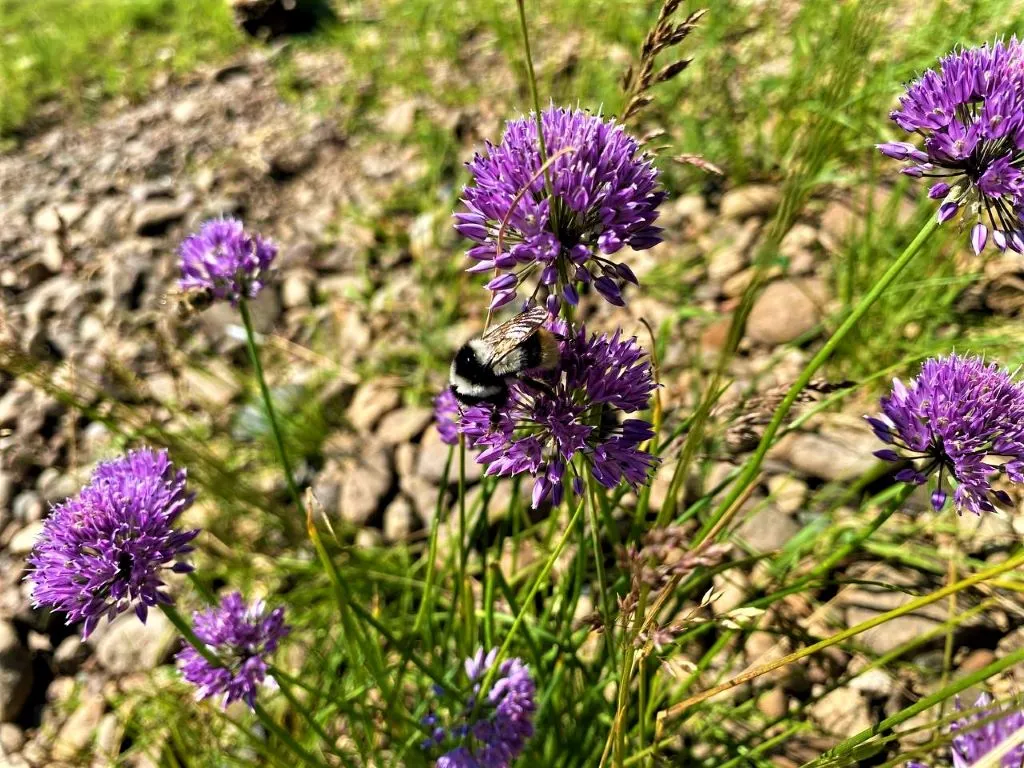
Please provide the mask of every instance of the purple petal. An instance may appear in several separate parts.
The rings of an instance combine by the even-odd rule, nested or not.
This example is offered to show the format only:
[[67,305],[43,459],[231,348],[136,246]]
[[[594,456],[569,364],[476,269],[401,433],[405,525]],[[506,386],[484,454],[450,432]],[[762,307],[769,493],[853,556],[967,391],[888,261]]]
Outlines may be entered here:
[[939,207],[937,216],[939,223],[944,223],[953,218],[959,209],[959,203],[950,201],[944,203]]
[[503,291],[495,294],[490,304],[490,309],[494,310],[506,305],[513,301],[516,297],[516,291]]
[[896,481],[906,483],[919,485],[924,483],[926,479],[921,473],[914,469],[910,468],[905,468],[896,473],[895,477]]
[[594,286],[599,293],[610,303],[617,306],[626,306],[622,298],[620,289],[614,281],[605,276],[600,276],[594,280]]
[[979,222],[972,227],[971,236],[971,241],[973,249],[976,255],[980,255],[984,249],[988,238],[988,229],[984,224]]
[[632,270],[624,263],[620,263],[615,266],[615,270],[619,277],[639,287],[639,282]]
[[518,282],[517,276],[513,274],[503,274],[494,278],[487,283],[485,287],[489,290],[493,292],[505,291],[515,287]]
[[541,476],[536,479],[532,493],[532,509],[538,509],[541,503],[547,496],[551,487],[550,483],[546,477]]

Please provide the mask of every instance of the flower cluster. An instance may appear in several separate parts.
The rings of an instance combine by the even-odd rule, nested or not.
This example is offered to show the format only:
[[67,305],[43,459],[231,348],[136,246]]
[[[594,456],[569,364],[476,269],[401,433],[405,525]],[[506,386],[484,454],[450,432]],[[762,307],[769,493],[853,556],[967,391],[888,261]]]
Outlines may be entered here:
[[267,678],[267,657],[275,651],[280,640],[288,634],[291,628],[284,623],[284,612],[281,607],[267,613],[264,601],[259,600],[247,605],[239,592],[226,595],[218,607],[193,613],[193,631],[220,663],[215,665],[191,646],[185,646],[176,657],[182,676],[197,687],[197,698],[201,700],[216,695],[221,695],[224,708],[234,700],[242,700],[254,709],[256,693],[261,685],[274,685],[273,678]]
[[277,247],[268,240],[245,231],[242,222],[234,219],[214,219],[204,223],[197,233],[185,239],[179,247],[179,254],[182,276],[179,283],[181,290],[188,292],[200,292],[214,299],[226,299],[236,304],[243,298],[255,298],[263,287],[263,275],[277,254]]
[[460,419],[460,405],[449,387],[445,389],[435,397],[433,403],[435,424],[442,442],[451,446],[457,445],[459,441],[459,431],[458,426]]
[[878,148],[889,157],[909,163],[902,172],[912,176],[936,179],[928,195],[942,201],[937,215],[941,223],[960,215],[965,225],[973,222],[970,237],[975,252],[981,253],[990,237],[997,247],[1024,251],[1024,173],[1020,168],[1024,155],[1024,49],[1014,37],[1007,44],[1001,41],[978,48],[955,51],[941,60],[939,71],[930,70],[909,86],[897,109],[890,116],[904,130],[924,137],[921,148],[906,142],[881,143]]
[[1008,504],[1009,495],[990,486],[990,477],[999,471],[1015,483],[1024,482],[1024,388],[1005,371],[976,357],[961,357],[954,354],[944,358],[930,359],[923,364],[921,372],[908,386],[896,378],[891,395],[881,399],[882,416],[867,418],[878,438],[894,447],[875,452],[878,457],[890,461],[914,460],[917,465],[901,469],[896,477],[900,481],[923,484],[933,472],[938,472],[938,485],[932,496],[932,504],[938,511],[946,502],[945,475],[951,475],[956,484],[954,501],[958,511],[969,510],[976,514],[993,510],[993,500]]
[[525,279],[536,271],[549,297],[549,308],[556,309],[562,298],[574,305],[578,299],[575,283],[592,283],[597,292],[614,304],[623,304],[619,281],[637,282],[629,266],[607,258],[626,246],[636,250],[651,248],[661,241],[661,230],[654,225],[664,193],[658,185],[658,171],[637,144],[619,125],[582,111],[551,107],[540,114],[549,166],[542,159],[535,114],[509,122],[499,145],[488,144],[486,154],[476,156],[468,165],[474,181],[464,190],[465,211],[456,214],[458,232],[477,243],[467,253],[475,262],[469,272],[496,272],[487,287],[493,293],[492,308],[512,302]]
[[[993,751],[1017,731],[1024,727],[1024,711],[1005,711],[1005,716],[997,709],[993,708],[993,700],[989,695],[983,693],[977,700],[974,707],[978,711],[971,715],[963,718],[952,725],[951,729],[955,734],[952,740],[952,761],[954,768],[968,768],[978,763],[984,756]],[[1020,768],[1024,763],[1024,745],[1018,745],[1013,748],[1000,760],[999,765],[1005,768]],[[914,761],[907,763],[906,768],[930,768],[926,764]],[[960,704],[958,700],[957,705],[959,710]]]
[[167,569],[180,573],[190,571],[192,567],[178,559],[192,551],[190,544],[199,530],[179,531],[174,527],[178,518],[191,504],[194,496],[186,490],[186,471],[174,469],[165,451],[142,449],[98,466],[78,496],[54,506],[29,558],[33,602],[37,606],[47,606],[66,613],[68,623],[83,621],[83,637],[88,637],[104,615],[110,619],[133,607],[141,621],[145,621],[149,607],[172,601],[163,589],[162,572]]
[[[564,497],[564,472],[576,456],[583,456],[595,480],[612,489],[624,480],[634,487],[644,482],[656,459],[639,447],[654,435],[649,423],[639,419],[619,420],[619,414],[645,410],[655,385],[649,360],[635,338],[623,339],[620,333],[588,336],[583,326],[563,341],[559,370],[543,379],[517,381],[511,386],[509,402],[499,409],[483,404],[464,411],[459,428],[472,446],[483,449],[476,460],[487,465],[487,474],[508,476],[527,472],[535,477],[532,498],[534,509],[548,496],[555,505]],[[581,480],[577,475],[572,483],[575,494],[581,493]]]
[[423,719],[424,725],[433,728],[431,737],[421,745],[425,749],[446,746],[447,750],[436,762],[437,768],[508,768],[521,753],[527,740],[532,736],[536,689],[528,668],[519,658],[512,658],[502,662],[497,671],[493,684],[482,701],[477,701],[482,680],[496,660],[497,651],[496,647],[485,656],[482,648],[474,656],[465,660],[464,667],[473,691],[460,718],[461,724],[447,729],[438,725],[438,717],[433,712]]

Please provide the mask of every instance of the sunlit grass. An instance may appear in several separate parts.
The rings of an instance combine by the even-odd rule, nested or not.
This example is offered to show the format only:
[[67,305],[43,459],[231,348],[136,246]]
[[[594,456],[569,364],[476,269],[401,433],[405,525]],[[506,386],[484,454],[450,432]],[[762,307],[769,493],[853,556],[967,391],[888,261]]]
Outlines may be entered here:
[[186,72],[198,63],[222,57],[238,47],[243,38],[232,23],[227,2],[213,0],[0,0],[0,139],[30,127],[45,102],[53,101],[60,107],[88,114],[113,97],[139,98],[153,90],[157,73]]

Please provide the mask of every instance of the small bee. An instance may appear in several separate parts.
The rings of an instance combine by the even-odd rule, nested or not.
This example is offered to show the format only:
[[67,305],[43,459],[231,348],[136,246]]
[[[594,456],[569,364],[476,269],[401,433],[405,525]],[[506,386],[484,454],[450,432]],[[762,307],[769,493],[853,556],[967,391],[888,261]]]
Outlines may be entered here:
[[199,290],[190,290],[188,291],[174,291],[166,293],[161,299],[161,304],[166,306],[172,298],[174,300],[176,313],[179,320],[187,320],[212,305],[213,298],[210,292]]
[[517,315],[486,333],[481,337],[472,339],[459,349],[451,363],[449,383],[456,399],[465,406],[487,403],[499,405],[506,401],[509,391],[508,379],[519,377],[529,370],[552,370],[558,365],[560,356],[557,336],[542,326],[549,316],[544,307],[533,307]]

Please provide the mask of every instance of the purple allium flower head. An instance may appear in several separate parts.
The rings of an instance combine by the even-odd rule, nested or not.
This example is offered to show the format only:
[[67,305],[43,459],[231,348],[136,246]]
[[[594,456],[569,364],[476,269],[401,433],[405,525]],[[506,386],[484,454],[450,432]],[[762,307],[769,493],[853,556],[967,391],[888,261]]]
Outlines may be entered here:
[[889,157],[908,163],[901,172],[911,176],[937,179],[928,196],[943,200],[937,213],[941,223],[960,215],[963,227],[971,229],[970,241],[976,253],[981,253],[990,238],[1001,249],[1023,250],[1024,174],[1020,167],[1024,157],[1024,50],[1015,37],[1008,41],[954,52],[940,60],[939,71],[929,70],[909,86],[891,117],[904,130],[924,138],[920,148],[908,142],[891,142],[878,145],[879,150]]
[[460,406],[450,388],[445,388],[433,401],[435,425],[443,443],[452,446],[457,445],[459,436],[458,425],[460,418]]
[[186,238],[178,248],[182,274],[179,285],[182,290],[205,292],[212,298],[230,300],[233,304],[244,298],[254,298],[263,287],[263,276],[277,254],[277,246],[260,236],[246,232],[240,220],[224,218],[206,221],[197,233]]
[[[984,693],[979,696],[973,708],[978,711],[953,723],[950,730],[955,734],[952,740],[951,755],[953,768],[968,768],[974,765],[1009,738],[1012,734],[1024,726],[1024,712],[1013,710],[1001,712],[993,707],[993,700],[988,694]],[[1018,745],[1012,749],[1000,760],[999,765],[1005,768],[1020,768],[1024,763],[1024,745]],[[926,764],[918,762],[907,762],[907,768],[929,768]],[[958,709],[962,709],[959,700],[956,704]]]
[[[423,745],[426,749],[443,745],[450,747],[436,762],[437,768],[508,768],[522,752],[528,739],[534,734],[533,717],[536,707],[535,700],[536,688],[528,668],[519,658],[512,658],[502,662],[497,671],[493,684],[482,701],[477,701],[482,680],[497,658],[496,647],[485,655],[481,647],[474,656],[465,660],[464,667],[473,691],[457,724],[448,729],[437,728]],[[432,712],[423,722],[432,725],[438,720]]]
[[79,495],[54,506],[29,558],[33,605],[50,607],[67,613],[67,623],[83,621],[83,637],[88,637],[105,614],[109,620],[132,607],[144,623],[149,607],[172,600],[163,590],[162,572],[167,569],[180,573],[191,571],[191,566],[178,559],[192,551],[190,544],[199,530],[179,531],[174,526],[179,516],[191,505],[194,496],[186,491],[186,471],[174,469],[165,451],[142,449],[99,465]]
[[509,122],[499,145],[488,144],[485,155],[476,155],[468,165],[474,182],[464,189],[465,211],[456,214],[456,230],[478,244],[467,252],[475,263],[468,271],[496,273],[486,287],[494,293],[493,308],[513,301],[522,282],[533,274],[543,284],[556,307],[563,297],[573,304],[577,295],[569,286],[575,282],[593,282],[595,289],[613,304],[623,304],[618,281],[636,282],[629,268],[608,258],[626,246],[635,250],[650,248],[661,241],[661,229],[654,224],[665,194],[658,184],[658,171],[636,141],[614,122],[579,110],[550,107],[541,114],[546,152],[551,163],[546,171],[555,200],[549,201],[534,114]]
[[936,510],[941,509],[946,500],[945,475],[951,475],[956,484],[953,500],[959,513],[966,509],[978,514],[994,509],[993,500],[1009,504],[1008,494],[991,488],[990,477],[999,471],[1014,483],[1024,482],[1024,388],[1005,371],[976,357],[954,356],[926,360],[917,378],[906,385],[896,378],[891,395],[881,398],[882,417],[866,417],[877,436],[892,447],[876,452],[877,457],[891,461],[915,460],[916,465],[901,470],[896,477],[901,481],[923,484],[932,472],[938,471],[938,486],[931,500]]
[[267,613],[264,601],[259,600],[247,605],[238,592],[226,596],[217,607],[193,613],[193,628],[196,635],[221,662],[221,666],[215,666],[190,645],[186,645],[176,656],[182,676],[197,687],[197,698],[201,700],[216,695],[223,695],[222,706],[227,707],[232,701],[243,700],[254,710],[257,691],[261,685],[274,686],[274,679],[267,677],[267,657],[275,651],[280,640],[289,633],[290,627],[284,623],[284,611],[281,607]]
[[[564,472],[575,456],[583,455],[596,481],[611,489],[624,480],[635,488],[645,482],[656,459],[639,447],[654,435],[648,422],[638,419],[619,420],[618,414],[644,410],[656,385],[649,360],[635,338],[623,339],[620,333],[587,336],[584,326],[563,341],[560,366],[557,372],[531,380],[518,380],[511,385],[509,401],[503,406],[480,405],[464,410],[459,428],[472,446],[482,449],[476,460],[487,465],[486,474],[507,476],[528,472],[535,478],[532,499],[535,509],[548,496],[555,505],[564,497]],[[580,484],[574,481],[571,486],[575,493]],[[561,333],[565,325],[554,321]]]

